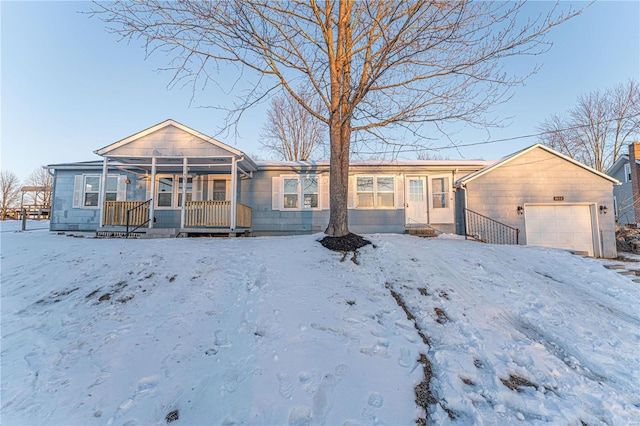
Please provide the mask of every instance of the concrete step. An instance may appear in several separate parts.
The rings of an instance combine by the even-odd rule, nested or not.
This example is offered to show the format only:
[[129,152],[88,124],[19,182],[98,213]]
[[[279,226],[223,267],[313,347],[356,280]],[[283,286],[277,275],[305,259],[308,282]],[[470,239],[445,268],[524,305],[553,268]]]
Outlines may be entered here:
[[141,238],[155,239],[156,238],[174,238],[179,234],[179,229],[175,228],[151,228],[146,230],[146,232]]
[[428,229],[410,229],[407,231],[409,235],[417,236],[422,237],[436,237],[437,235],[435,230],[426,228]]
[[605,268],[612,270],[622,270],[626,269],[625,265],[619,264],[611,264],[607,265],[604,265]]

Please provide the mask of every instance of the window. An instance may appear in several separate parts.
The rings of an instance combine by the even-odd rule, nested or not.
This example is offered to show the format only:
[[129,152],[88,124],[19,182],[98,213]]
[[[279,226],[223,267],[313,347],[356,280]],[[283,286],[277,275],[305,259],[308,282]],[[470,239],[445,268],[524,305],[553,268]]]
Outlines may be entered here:
[[307,177],[303,178],[303,192],[304,208],[318,208],[318,180],[315,176],[313,177]]
[[390,176],[360,176],[356,178],[356,208],[393,208],[395,205],[395,186],[394,177]]
[[[101,176],[84,176],[84,186],[83,207],[98,207],[99,203],[99,196]],[[117,197],[118,180],[118,176],[108,176],[105,197],[105,201],[115,201]]]
[[[101,187],[102,175],[78,175],[75,177],[73,207],[76,208],[99,208],[99,198]],[[124,187],[124,182],[125,176],[114,176],[112,175],[107,177],[105,196],[105,201],[110,201],[123,200],[125,197],[126,187]]]
[[173,191],[173,177],[158,177],[157,194],[157,207],[172,207]]
[[629,163],[625,163],[624,166],[625,182],[630,182],[632,177],[631,176],[630,164]]
[[283,207],[286,209],[298,209],[298,178],[284,178],[283,181],[284,188],[283,192],[284,200]]
[[[182,207],[182,194],[184,183],[183,175],[165,175],[157,177],[156,192],[156,206],[159,208],[177,208]],[[186,200],[190,202],[193,198],[193,194],[194,190],[192,177],[188,177],[186,184]]]
[[441,178],[432,178],[432,200],[434,209],[443,208],[449,208],[449,200],[448,177],[443,177]]
[[226,189],[227,181],[225,180],[214,180],[213,185],[212,200],[217,201],[225,201],[226,199]]
[[328,185],[322,176],[310,175],[285,175],[272,178],[272,209],[277,210],[303,210],[322,209],[321,205],[328,202]]

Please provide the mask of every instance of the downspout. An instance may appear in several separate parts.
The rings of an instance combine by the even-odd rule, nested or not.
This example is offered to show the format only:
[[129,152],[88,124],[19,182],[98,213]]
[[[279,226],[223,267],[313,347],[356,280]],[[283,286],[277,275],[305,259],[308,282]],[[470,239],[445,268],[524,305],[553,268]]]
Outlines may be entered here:
[[180,228],[183,229],[185,226],[186,213],[186,209],[187,181],[188,177],[187,176],[187,168],[188,160],[185,156],[183,159],[183,171],[182,200],[180,224]]
[[155,202],[154,198],[155,194],[156,170],[156,157],[152,157],[151,170],[151,174],[150,191],[151,195],[150,199],[151,201],[149,207],[149,228],[154,228],[155,206]]
[[99,226],[101,229],[104,225],[104,205],[106,198],[105,196],[106,192],[107,181],[108,175],[108,158],[109,157],[105,156],[103,162],[103,167],[102,176],[99,194],[99,201],[98,199],[99,207]]
[[467,191],[466,184],[461,182],[460,187],[460,188],[463,192],[463,199],[462,220],[462,225],[463,227],[462,232],[464,232],[465,239],[467,239],[466,215],[466,213],[465,208],[466,210],[468,205],[467,198]]
[[230,217],[230,229],[234,231],[236,227],[237,195],[237,160],[235,156],[232,159],[231,170],[232,174],[231,181],[231,194]]

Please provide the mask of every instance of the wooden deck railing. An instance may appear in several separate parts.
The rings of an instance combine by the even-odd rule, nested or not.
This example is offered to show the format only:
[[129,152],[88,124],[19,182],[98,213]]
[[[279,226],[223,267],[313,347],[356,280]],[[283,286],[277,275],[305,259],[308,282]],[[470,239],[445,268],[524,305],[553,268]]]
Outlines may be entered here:
[[127,226],[127,211],[131,211],[129,221],[131,225],[137,225],[145,223],[149,218],[149,202],[133,201],[105,201],[103,215],[103,224],[107,226]]
[[[231,205],[231,201],[187,201],[185,205],[186,210],[185,227],[230,227]],[[247,228],[251,227],[251,208],[242,204],[237,203],[236,206],[236,226]]]
[[[185,205],[186,212],[185,223],[185,227],[230,227],[231,201],[187,201]],[[149,217],[149,204],[143,205],[146,202],[136,201],[106,201],[104,205],[103,222],[104,226],[127,226],[126,214],[130,210],[130,216],[129,221],[130,225],[137,225],[145,223]],[[252,223],[252,211],[250,207],[242,204],[236,204],[236,227],[250,228]]]

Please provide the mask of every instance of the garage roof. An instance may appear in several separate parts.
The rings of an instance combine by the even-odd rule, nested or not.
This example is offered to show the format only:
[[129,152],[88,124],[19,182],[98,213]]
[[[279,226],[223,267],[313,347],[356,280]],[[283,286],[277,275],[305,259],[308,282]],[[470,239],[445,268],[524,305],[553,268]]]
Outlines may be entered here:
[[455,186],[459,187],[513,160],[535,149],[539,148],[565,160],[594,174],[617,185],[621,184],[618,180],[604,173],[598,171],[590,167],[552,149],[540,143],[538,143],[501,159],[477,171],[463,177],[456,182]]

